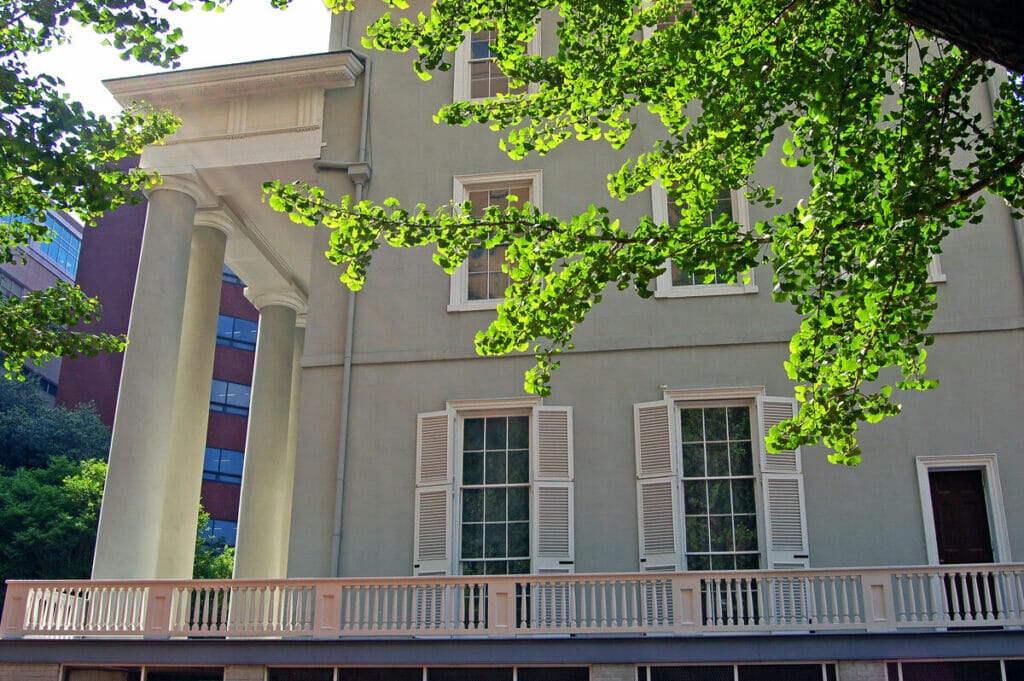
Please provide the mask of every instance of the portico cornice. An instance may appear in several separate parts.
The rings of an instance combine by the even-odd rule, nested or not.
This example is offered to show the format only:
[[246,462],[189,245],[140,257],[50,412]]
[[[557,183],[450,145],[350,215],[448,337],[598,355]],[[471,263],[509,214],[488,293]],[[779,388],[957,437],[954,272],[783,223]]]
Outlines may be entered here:
[[144,101],[157,106],[165,106],[192,101],[233,98],[253,94],[264,94],[275,91],[309,88],[332,89],[353,86],[356,78],[363,70],[363,62],[350,51],[333,52],[194,69],[149,75],[105,80],[103,84],[123,107],[137,101]]

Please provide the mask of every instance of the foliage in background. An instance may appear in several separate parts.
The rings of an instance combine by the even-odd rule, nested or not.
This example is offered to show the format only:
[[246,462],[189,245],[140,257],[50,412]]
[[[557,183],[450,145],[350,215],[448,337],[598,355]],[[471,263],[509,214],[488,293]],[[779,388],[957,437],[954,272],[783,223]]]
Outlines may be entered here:
[[100,503],[106,472],[106,463],[98,460],[73,461],[64,456],[55,456],[42,468],[21,468],[15,471],[0,469],[0,579],[86,579],[90,576]]
[[[514,159],[546,154],[571,138],[623,147],[642,116],[653,115],[661,126],[658,140],[634,158],[622,157],[609,171],[607,190],[613,202],[647,190],[656,182],[670,188],[682,218],[678,227],[646,219],[623,225],[595,204],[576,216],[552,216],[532,207],[489,208],[481,218],[472,217],[468,205],[403,209],[393,198],[380,204],[328,197],[319,187],[275,182],[264,185],[270,205],[306,225],[323,224],[332,231],[328,259],[344,268],[341,279],[354,290],[363,285],[373,253],[381,247],[433,246],[437,264],[451,273],[473,249],[508,244],[509,285],[494,322],[475,339],[478,352],[491,356],[532,349],[538,363],[526,375],[526,390],[546,394],[561,353],[571,348],[574,328],[611,287],[650,297],[652,282],[673,259],[682,270],[702,274],[742,272],[759,265],[771,269],[773,299],[790,305],[801,320],[785,366],[801,405],[797,418],[773,429],[769,445],[775,450],[822,442],[834,463],[859,464],[858,426],[899,412],[893,389],[926,389],[935,385],[925,374],[936,289],[928,280],[928,265],[950,231],[979,220],[992,193],[1018,210],[1024,207],[1024,88],[1019,79],[1001,79],[989,114],[971,107],[972,94],[984,100],[995,71],[976,54],[914,28],[904,10],[921,3],[856,0],[640,0],[435,0],[427,13],[393,12],[370,27],[366,46],[393,51],[416,50],[414,68],[424,78],[452,67],[453,53],[469,31],[496,30],[495,59],[514,87],[535,82],[537,92],[446,105],[436,118],[451,125],[485,124],[501,132],[500,146]],[[744,230],[727,216],[705,224],[718,195],[723,189],[740,189],[766,218]],[[524,52],[542,17],[557,20],[558,51],[535,56]],[[998,24],[998,16],[983,16],[992,2],[941,1]],[[807,186],[801,196],[780,196],[766,178]],[[887,380],[886,367],[898,368],[900,380]]]
[[[47,237],[45,210],[64,210],[91,224],[102,213],[139,198],[139,189],[154,181],[153,176],[137,169],[119,169],[117,160],[139,153],[144,146],[156,142],[173,131],[178,123],[171,115],[136,106],[113,118],[95,115],[60,93],[61,80],[53,75],[32,73],[27,66],[27,57],[67,41],[67,25],[75,22],[104,36],[124,57],[160,66],[174,66],[184,50],[181,33],[156,11],[189,9],[190,4],[171,0],[10,0],[0,4],[0,216],[17,218],[0,226],[0,262],[19,262],[23,257],[19,249]],[[50,356],[76,356],[123,349],[124,339],[110,334],[94,334],[69,328],[98,318],[99,303],[76,287],[61,284],[54,288],[0,303],[0,347],[8,376],[18,376],[25,360],[41,364]],[[218,10],[231,0],[201,2],[203,9]]]
[[234,548],[225,545],[224,540],[209,532],[205,531],[210,521],[210,514],[200,507],[198,519],[198,530],[193,568],[193,579],[230,579],[232,575],[234,562]]
[[[73,461],[63,456],[55,456],[42,468],[21,468],[15,471],[0,469],[0,581],[8,579],[89,579],[91,572],[99,513],[107,467],[104,461],[93,459]],[[193,577],[197,579],[226,579],[232,576],[234,550],[224,546],[223,541],[202,531],[209,519],[209,514],[200,509]]]
[[109,450],[110,430],[100,419],[91,404],[81,404],[72,409],[51,405],[44,394],[31,382],[18,382],[0,379],[0,468],[11,470],[22,467],[31,468],[47,467],[51,455],[58,454],[73,462],[89,459],[106,459]]

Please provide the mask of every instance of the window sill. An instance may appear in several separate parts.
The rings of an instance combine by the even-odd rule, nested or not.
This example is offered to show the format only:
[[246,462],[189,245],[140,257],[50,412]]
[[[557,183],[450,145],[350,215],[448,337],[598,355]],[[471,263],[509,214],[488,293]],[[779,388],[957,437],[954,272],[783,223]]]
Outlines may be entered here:
[[758,287],[753,284],[746,285],[736,284],[714,284],[708,285],[677,286],[657,289],[654,293],[654,298],[680,298],[703,297],[748,294],[754,294],[758,293]]
[[498,305],[502,303],[505,299],[488,299],[486,300],[480,300],[464,301],[456,303],[449,303],[447,307],[447,312],[467,312],[476,311],[495,310]]

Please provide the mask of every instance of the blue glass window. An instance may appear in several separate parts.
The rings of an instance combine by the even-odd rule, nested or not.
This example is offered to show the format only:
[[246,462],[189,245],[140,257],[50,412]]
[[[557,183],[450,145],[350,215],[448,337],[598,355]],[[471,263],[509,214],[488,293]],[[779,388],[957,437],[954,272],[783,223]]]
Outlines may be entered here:
[[248,416],[251,386],[222,380],[214,379],[211,385],[210,410],[224,413]]
[[256,321],[249,320],[226,315],[218,315],[217,345],[219,345],[253,351],[256,343],[258,325]]
[[205,451],[203,478],[208,480],[240,484],[241,480],[244,455],[242,451],[211,447],[207,447]]

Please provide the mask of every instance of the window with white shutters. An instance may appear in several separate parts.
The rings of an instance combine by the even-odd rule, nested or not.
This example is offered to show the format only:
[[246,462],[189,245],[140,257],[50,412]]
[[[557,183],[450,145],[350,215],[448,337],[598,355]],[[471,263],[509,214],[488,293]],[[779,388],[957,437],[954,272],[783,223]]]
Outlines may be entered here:
[[446,411],[419,415],[414,563],[415,574],[487,574],[560,573],[573,572],[573,489],[571,408],[534,405],[501,409],[510,401],[457,404]]
[[768,455],[764,440],[773,425],[794,415],[795,403],[791,399],[766,397],[746,391],[719,391],[729,399],[714,399],[718,391],[693,391],[694,399],[686,399],[687,391],[678,391],[681,397],[634,405],[640,566],[643,571],[718,570],[807,567],[809,563],[799,450]]

